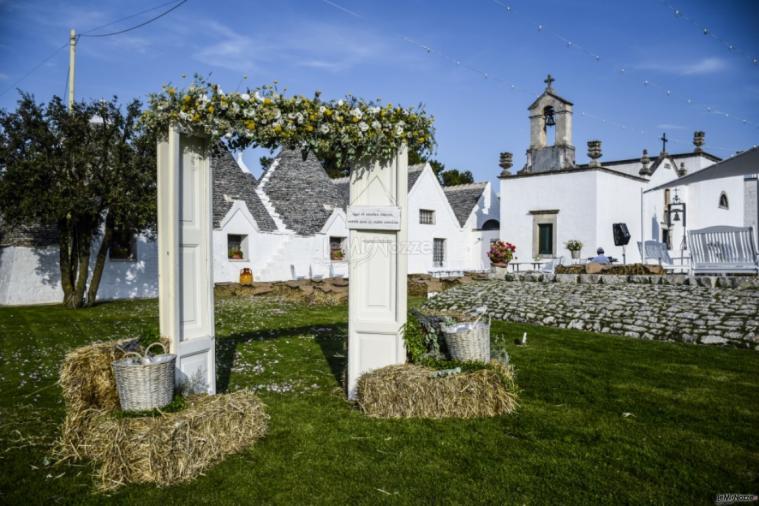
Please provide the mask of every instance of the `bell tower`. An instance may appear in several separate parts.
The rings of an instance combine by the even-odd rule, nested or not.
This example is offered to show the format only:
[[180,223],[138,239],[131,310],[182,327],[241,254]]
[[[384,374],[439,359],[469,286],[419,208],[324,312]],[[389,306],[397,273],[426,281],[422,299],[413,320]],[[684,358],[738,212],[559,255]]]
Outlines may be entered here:
[[572,112],[573,104],[556,93],[552,85],[555,79],[549,74],[545,80],[546,86],[545,91],[528,107],[530,122],[530,145],[527,151],[527,162],[521,173],[545,172],[571,168],[575,166],[575,149],[572,143]]

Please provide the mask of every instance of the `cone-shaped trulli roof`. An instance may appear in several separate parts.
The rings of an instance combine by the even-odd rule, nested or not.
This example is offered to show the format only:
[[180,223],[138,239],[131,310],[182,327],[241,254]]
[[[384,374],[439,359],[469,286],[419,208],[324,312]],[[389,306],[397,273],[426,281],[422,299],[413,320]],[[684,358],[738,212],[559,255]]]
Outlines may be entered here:
[[256,182],[255,177],[241,168],[232,155],[225,147],[219,145],[212,154],[210,162],[213,174],[213,207],[214,227],[218,228],[222,220],[233,204],[233,200],[241,200],[245,202],[249,211],[262,231],[276,231],[276,225],[264,206],[255,192]]
[[463,227],[483,193],[488,183],[472,183],[466,184],[444,187],[443,188],[445,195],[449,202],[461,226]]
[[344,207],[344,198],[341,191],[331,180],[316,157],[310,153],[304,161],[301,150],[283,150],[262,176],[258,186],[269,198],[274,208],[288,228],[302,235],[310,235],[319,232],[335,208]]

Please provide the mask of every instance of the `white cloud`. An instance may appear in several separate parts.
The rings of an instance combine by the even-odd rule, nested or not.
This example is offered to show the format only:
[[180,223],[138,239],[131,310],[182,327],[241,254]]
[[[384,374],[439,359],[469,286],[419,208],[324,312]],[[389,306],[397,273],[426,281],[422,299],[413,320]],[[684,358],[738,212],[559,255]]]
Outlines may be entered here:
[[310,22],[294,23],[287,32],[278,31],[273,33],[259,34],[254,37],[240,33],[227,26],[217,22],[211,22],[208,26],[215,39],[212,43],[203,47],[194,53],[194,58],[202,63],[238,71],[250,71],[271,62],[283,63],[333,72],[342,72],[362,63],[390,60],[393,53],[384,39],[365,30],[359,31],[339,25]]
[[720,58],[714,57],[706,57],[694,62],[686,63],[677,63],[673,64],[669,63],[654,62],[644,63],[637,66],[640,69],[680,75],[684,76],[701,75],[711,74],[721,72],[727,69],[728,65],[726,61]]
[[694,63],[680,66],[679,70],[682,75],[698,75],[709,74],[724,71],[727,67],[727,63],[723,60],[719,58],[706,58]]

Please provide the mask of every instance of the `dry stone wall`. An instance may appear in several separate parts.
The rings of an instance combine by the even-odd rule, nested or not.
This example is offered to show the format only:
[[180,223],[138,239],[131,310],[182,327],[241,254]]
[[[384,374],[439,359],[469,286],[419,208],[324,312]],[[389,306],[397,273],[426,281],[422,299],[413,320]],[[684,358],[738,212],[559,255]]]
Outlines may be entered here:
[[448,308],[466,311],[482,305],[488,306],[491,317],[496,319],[613,334],[652,340],[677,341],[708,345],[728,345],[759,350],[759,286],[753,282],[738,283],[736,288],[717,288],[718,283],[710,281],[707,287],[683,282],[672,284],[660,280],[654,284],[624,280],[599,280],[578,282],[576,275],[573,280],[545,279],[539,276],[477,282],[452,288],[436,296],[425,304],[430,309]]

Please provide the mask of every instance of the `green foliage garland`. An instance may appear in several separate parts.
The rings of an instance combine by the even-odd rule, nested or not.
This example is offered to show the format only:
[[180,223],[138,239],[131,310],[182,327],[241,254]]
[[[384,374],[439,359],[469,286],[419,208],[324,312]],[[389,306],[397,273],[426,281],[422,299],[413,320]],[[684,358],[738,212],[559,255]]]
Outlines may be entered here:
[[224,93],[218,86],[197,75],[193,84],[181,91],[170,85],[165,85],[162,92],[150,95],[149,107],[142,116],[143,124],[160,135],[166,136],[169,125],[175,125],[188,134],[207,136],[213,141],[222,140],[232,149],[244,149],[248,147],[261,147],[269,149],[284,147],[314,152],[320,159],[332,158],[341,166],[362,162],[390,160],[404,143],[414,152],[430,153],[434,145],[433,117],[427,115],[421,105],[417,108],[407,108],[363,100],[349,95],[345,99],[324,101],[317,91],[311,99],[300,95],[287,97],[277,89],[276,85],[264,86],[243,92]]

